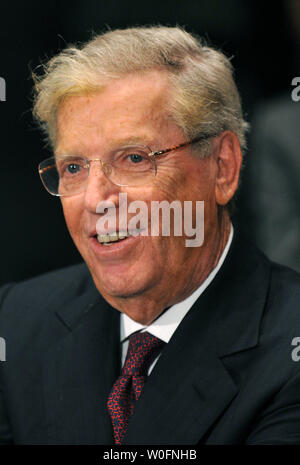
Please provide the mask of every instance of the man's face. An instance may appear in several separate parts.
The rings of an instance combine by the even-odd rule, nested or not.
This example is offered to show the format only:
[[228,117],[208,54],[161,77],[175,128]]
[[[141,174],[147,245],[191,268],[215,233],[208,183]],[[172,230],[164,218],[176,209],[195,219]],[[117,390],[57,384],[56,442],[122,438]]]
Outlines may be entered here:
[[[108,301],[144,296],[157,302],[175,303],[190,293],[197,285],[212,252],[212,240],[217,227],[217,207],[215,199],[215,187],[216,165],[213,157],[199,159],[192,155],[190,146],[159,157],[157,162],[158,172],[151,183],[138,187],[118,187],[106,178],[98,162],[91,163],[88,183],[85,191],[77,195],[61,198],[67,226],[78,249],[89,268],[97,288]],[[110,83],[101,92],[87,96],[73,96],[66,99],[59,109],[58,122],[58,141],[56,153],[82,156],[91,159],[99,158],[105,161],[108,154],[134,139],[136,144],[149,146],[153,151],[168,148],[186,141],[184,134],[166,114],[166,106],[170,87],[165,73],[153,71],[143,75],[131,75]],[[204,244],[199,248],[185,247],[186,237],[139,235],[109,246],[100,245],[95,237],[97,220],[102,216],[95,211],[100,201],[114,202],[118,219],[119,193],[127,193],[128,202],[139,200],[146,202],[150,210],[150,202],[154,200],[171,202],[178,199],[180,202],[201,200],[205,201],[205,231]]]

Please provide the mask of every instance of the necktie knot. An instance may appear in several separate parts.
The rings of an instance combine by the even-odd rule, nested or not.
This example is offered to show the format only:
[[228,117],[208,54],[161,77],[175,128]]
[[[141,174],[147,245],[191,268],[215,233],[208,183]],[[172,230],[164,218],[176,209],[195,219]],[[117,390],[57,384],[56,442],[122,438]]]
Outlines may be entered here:
[[131,335],[129,339],[129,344],[126,359],[122,371],[122,376],[146,376],[148,370],[151,364],[161,351],[162,347],[165,343],[161,340],[151,334],[147,332],[139,332]]

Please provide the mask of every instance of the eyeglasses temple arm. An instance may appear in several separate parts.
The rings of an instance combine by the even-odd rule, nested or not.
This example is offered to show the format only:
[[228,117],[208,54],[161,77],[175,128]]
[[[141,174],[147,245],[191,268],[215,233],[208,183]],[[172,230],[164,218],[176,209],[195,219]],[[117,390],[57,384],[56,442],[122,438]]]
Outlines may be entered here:
[[167,149],[159,151],[155,151],[148,154],[150,158],[151,157],[162,155],[170,152],[177,149],[199,142],[206,139],[210,137],[214,137],[216,135],[205,134],[201,136],[199,136],[199,137],[187,142],[182,143]]
[[51,165],[44,168],[40,169],[39,168],[39,173],[42,174],[46,171],[48,171],[48,170],[53,168],[55,165]]

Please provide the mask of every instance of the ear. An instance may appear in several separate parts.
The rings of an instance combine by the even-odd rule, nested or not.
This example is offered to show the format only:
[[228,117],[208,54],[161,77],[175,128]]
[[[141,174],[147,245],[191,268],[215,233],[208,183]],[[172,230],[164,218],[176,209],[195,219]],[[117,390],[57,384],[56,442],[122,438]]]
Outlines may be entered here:
[[219,137],[216,142],[215,153],[217,168],[216,177],[215,192],[216,204],[223,206],[227,204],[233,196],[237,189],[242,161],[242,155],[240,145],[236,134],[230,131],[224,131]]

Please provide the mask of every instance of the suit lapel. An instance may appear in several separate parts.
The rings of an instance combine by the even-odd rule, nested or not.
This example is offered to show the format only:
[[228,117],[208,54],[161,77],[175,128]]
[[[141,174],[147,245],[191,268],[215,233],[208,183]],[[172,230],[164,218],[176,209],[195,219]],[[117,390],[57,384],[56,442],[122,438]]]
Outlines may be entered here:
[[45,391],[45,397],[50,443],[57,444],[113,444],[112,430],[106,407],[106,401],[112,385],[119,374],[120,368],[119,337],[119,312],[111,307],[100,297],[98,292],[91,286],[88,292],[57,312],[57,316],[68,329],[66,337],[62,338],[54,349],[49,351],[44,361]]
[[258,251],[236,233],[234,241],[224,264],[214,280],[194,305],[177,329],[158,361],[146,384],[140,400],[138,401],[125,438],[125,444],[194,444],[200,442],[205,442],[210,430],[238,393],[238,389],[226,368],[224,358],[255,347],[258,343],[259,329],[269,284],[269,263]]
[[164,350],[159,360],[148,379],[141,397],[137,403],[125,439],[125,444],[193,444],[197,443],[210,426],[222,412],[236,393],[236,388],[217,356],[214,348],[215,342],[212,331],[207,331],[207,326],[197,325],[195,315],[188,314]]

